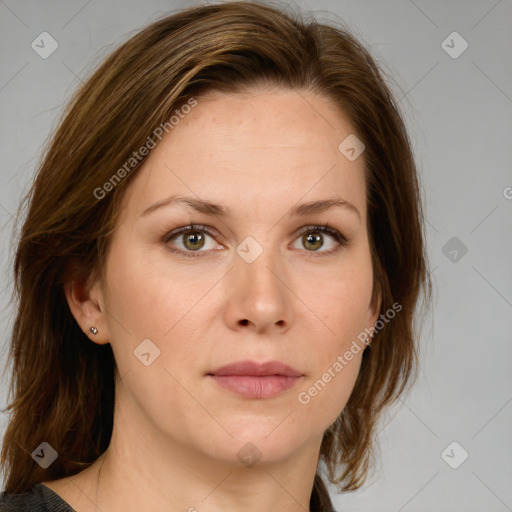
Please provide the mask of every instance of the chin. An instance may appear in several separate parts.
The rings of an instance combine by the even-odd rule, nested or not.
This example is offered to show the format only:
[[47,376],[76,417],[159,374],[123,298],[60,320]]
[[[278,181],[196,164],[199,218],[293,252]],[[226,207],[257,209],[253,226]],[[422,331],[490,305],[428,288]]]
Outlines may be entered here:
[[[234,462],[238,465],[242,464],[251,467],[256,464],[277,463],[282,461],[293,454],[301,446],[307,442],[303,430],[294,432],[288,428],[279,427],[279,421],[270,429],[253,426],[237,431],[229,430],[233,437],[225,436],[218,440],[217,449],[212,450],[212,445],[208,445],[208,450],[214,458],[231,464]],[[210,442],[216,442],[212,438]]]

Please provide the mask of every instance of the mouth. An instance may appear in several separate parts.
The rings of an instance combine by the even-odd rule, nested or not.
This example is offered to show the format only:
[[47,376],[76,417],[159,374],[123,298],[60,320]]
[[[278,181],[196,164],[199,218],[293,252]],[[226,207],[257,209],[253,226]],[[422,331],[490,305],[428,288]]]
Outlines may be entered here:
[[304,376],[301,372],[285,364],[275,361],[260,363],[253,361],[240,361],[219,368],[207,374],[207,376],[217,383],[220,387],[245,398],[254,399],[270,398],[290,389],[296,385]]

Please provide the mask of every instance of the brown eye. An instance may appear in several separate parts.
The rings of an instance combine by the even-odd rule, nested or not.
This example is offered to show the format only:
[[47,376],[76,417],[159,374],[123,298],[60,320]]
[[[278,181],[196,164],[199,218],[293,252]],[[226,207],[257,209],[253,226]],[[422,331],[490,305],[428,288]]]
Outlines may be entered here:
[[164,244],[168,245],[171,251],[189,257],[197,257],[205,255],[209,249],[223,249],[224,247],[215,241],[214,236],[217,235],[216,231],[207,226],[199,225],[189,225],[172,231],[163,237]]
[[318,249],[322,247],[323,243],[323,236],[317,232],[311,232],[302,236],[302,241],[305,247],[309,250],[317,251]]
[[[321,226],[306,226],[299,230],[300,244],[303,247],[297,247],[300,249],[305,248],[307,252],[314,253],[318,253],[318,255],[326,255],[334,253],[343,246],[348,245],[348,240],[337,230],[326,224]],[[327,246],[326,250],[319,250],[325,246]]]
[[205,243],[205,239],[204,234],[196,230],[193,230],[182,233],[182,241],[185,247],[190,250],[194,251],[202,248]]

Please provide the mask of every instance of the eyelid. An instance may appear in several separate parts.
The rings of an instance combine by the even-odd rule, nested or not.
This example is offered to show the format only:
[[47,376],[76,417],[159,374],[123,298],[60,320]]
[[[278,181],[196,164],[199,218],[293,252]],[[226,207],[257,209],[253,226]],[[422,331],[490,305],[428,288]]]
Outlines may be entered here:
[[308,225],[304,226],[297,231],[294,235],[299,236],[307,232],[312,231],[310,232],[319,231],[328,234],[337,240],[341,244],[349,244],[347,239],[338,229],[334,228],[327,223],[320,225]]
[[223,237],[216,229],[210,226],[201,224],[196,224],[192,223],[188,225],[178,228],[167,233],[166,234],[163,239],[164,242],[167,242],[178,235],[184,232],[197,230],[198,231],[203,232],[213,237],[214,236],[221,238]]
[[[314,256],[318,256],[332,254],[350,243],[346,237],[340,231],[326,223],[321,225],[313,224],[304,226],[295,231],[294,236],[294,241],[300,236],[305,233],[318,231],[328,235],[335,239],[338,245],[334,250],[324,251],[304,251]],[[196,231],[203,232],[213,237],[225,238],[214,228],[207,225],[192,223],[186,226],[183,226],[165,234],[162,241],[166,244],[174,238],[184,232],[191,231]],[[203,253],[207,254],[211,251],[185,251],[174,247],[171,251],[188,257],[202,257]]]

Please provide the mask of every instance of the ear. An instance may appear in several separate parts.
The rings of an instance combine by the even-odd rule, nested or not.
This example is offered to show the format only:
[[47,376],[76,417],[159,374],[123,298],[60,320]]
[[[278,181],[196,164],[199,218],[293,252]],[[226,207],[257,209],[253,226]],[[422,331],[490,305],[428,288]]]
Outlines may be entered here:
[[[78,277],[74,277],[64,285],[64,289],[65,295],[70,309],[73,316],[84,333],[94,342],[100,344],[104,344],[109,343],[110,338],[108,328],[107,317],[101,287],[97,281],[92,287],[88,282]],[[96,335],[90,332],[90,327],[95,327],[98,331]]]

